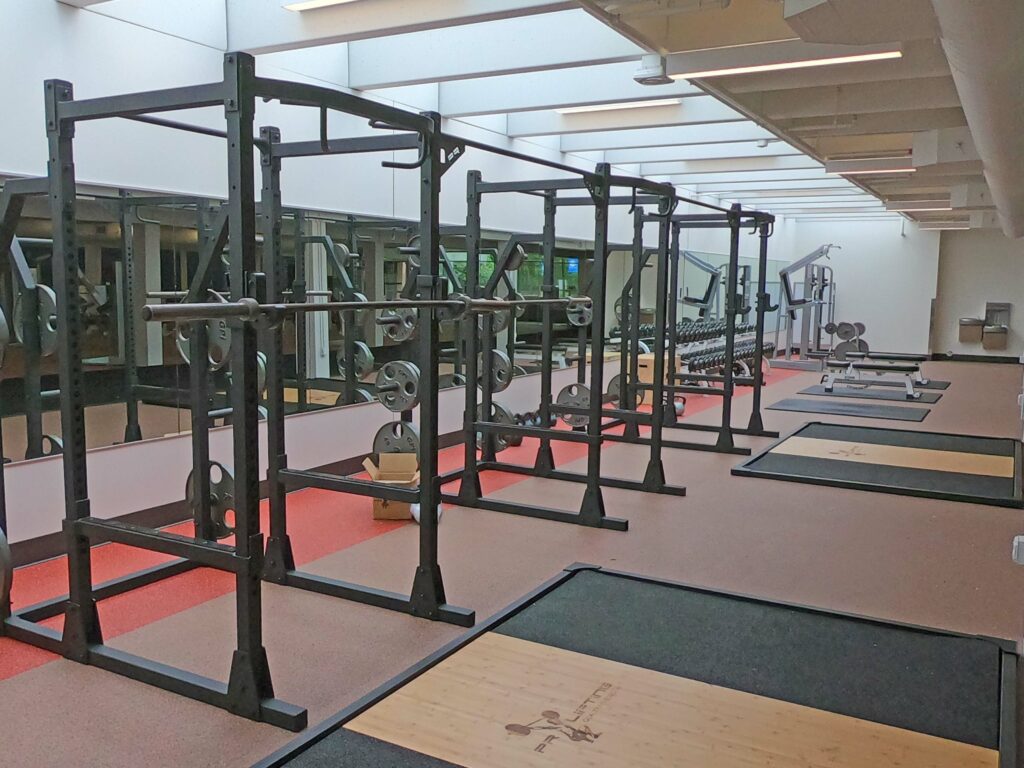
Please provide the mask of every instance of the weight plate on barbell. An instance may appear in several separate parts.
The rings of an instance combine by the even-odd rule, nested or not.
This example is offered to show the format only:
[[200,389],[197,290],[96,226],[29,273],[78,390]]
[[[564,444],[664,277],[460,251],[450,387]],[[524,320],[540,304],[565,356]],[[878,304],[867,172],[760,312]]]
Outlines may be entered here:
[[[56,316],[57,312],[56,295],[51,287],[39,283],[36,288],[38,307],[40,354],[44,356],[50,356],[56,352],[58,343]],[[13,321],[15,335],[18,341],[24,343],[25,339],[25,334],[23,312],[23,298],[20,293],[15,303]]]
[[503,391],[511,384],[513,378],[512,365],[508,354],[501,350],[493,349],[490,354],[490,365],[484,363],[481,355],[480,370],[478,378],[478,386],[483,387],[485,382],[484,376],[488,377],[491,393],[497,393]]
[[590,325],[593,315],[593,310],[592,305],[583,303],[571,303],[566,306],[567,317],[570,324],[579,327]]
[[[227,514],[234,511],[234,480],[230,471],[219,462],[210,461],[207,467],[210,479],[210,497],[209,501],[210,511],[211,533],[215,540],[226,538],[234,533],[234,526],[228,523]],[[194,469],[188,476],[186,482],[186,500],[193,512],[193,517],[198,523],[201,510],[195,495]]]
[[376,323],[382,326],[384,335],[395,342],[403,342],[413,337],[416,331],[418,320],[418,314],[416,308],[406,307],[396,307],[382,310]]
[[[225,366],[229,361],[231,345],[231,329],[225,319],[211,319],[206,322],[208,341],[208,368],[211,372],[219,370]],[[189,344],[191,327],[191,323],[179,323],[177,327],[175,345],[183,360],[190,365]]]
[[[511,412],[498,403],[491,401],[491,418],[485,418],[482,404],[478,405],[477,412],[477,421],[486,421],[499,424],[510,425],[516,425],[515,419]],[[492,434],[495,452],[500,452],[513,445],[520,445],[522,441],[521,436],[496,432]],[[482,450],[484,446],[484,433],[477,433],[477,448]]]
[[4,530],[0,527],[0,615],[5,615],[5,606],[9,606],[10,600],[11,587],[13,579],[13,562],[11,553]]
[[420,439],[419,434],[415,426],[408,422],[400,421],[395,421],[383,425],[377,432],[373,441],[373,452],[378,454],[391,453],[406,453],[419,455],[420,445]]
[[417,406],[419,402],[420,369],[412,362],[399,360],[386,363],[378,372],[376,379],[377,398],[385,407],[394,412],[401,412],[411,410]]
[[[525,314],[527,307],[525,304],[519,303],[514,306],[514,312],[516,319],[521,319]],[[525,297],[517,291],[512,291],[507,298],[507,300],[515,302],[525,302]]]
[[480,313],[478,321],[478,326],[482,333],[485,326],[485,317],[489,316],[492,318],[491,323],[491,334],[497,334],[503,332],[509,327],[511,320],[511,310],[502,309],[486,313]]
[[[337,318],[334,324],[339,328],[344,328],[344,324],[347,316],[355,322],[361,322],[367,311],[366,309],[355,309],[353,310],[343,310],[337,312]],[[360,292],[354,292],[347,297],[343,297],[343,301],[364,303],[368,302],[367,296]]]
[[[353,343],[354,351],[354,360],[355,376],[356,380],[360,380],[367,375],[372,372],[375,361],[374,355],[368,345],[362,341],[356,341]],[[345,365],[346,359],[345,348],[343,347],[337,352],[336,359],[341,380],[347,380],[347,370]]]
[[[591,394],[588,387],[581,383],[574,383],[565,386],[558,394],[556,401],[557,405],[589,408]],[[571,427],[584,427],[590,422],[588,414],[562,413],[558,416],[564,423]]]

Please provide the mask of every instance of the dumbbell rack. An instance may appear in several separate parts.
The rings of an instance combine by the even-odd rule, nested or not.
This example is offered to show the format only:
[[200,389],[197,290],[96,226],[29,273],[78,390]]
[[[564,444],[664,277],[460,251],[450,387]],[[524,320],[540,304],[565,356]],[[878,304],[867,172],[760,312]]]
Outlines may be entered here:
[[[672,440],[664,440],[665,447],[749,455],[751,449],[735,445],[734,434],[777,437],[778,433],[764,429],[761,412],[764,323],[765,314],[773,310],[766,289],[767,248],[774,220],[771,215],[735,207],[722,213],[682,214],[673,216],[667,287],[660,282],[656,294],[657,307],[667,303],[668,310],[656,327],[668,330],[656,335],[654,341],[655,378],[659,377],[658,361],[666,357],[661,350],[669,349],[666,385],[663,390],[670,395],[667,403],[655,396],[653,403],[662,403],[666,428],[715,432],[719,436],[715,443]],[[677,323],[680,247],[680,231],[685,228],[725,228],[730,230],[729,264],[726,277],[725,320],[725,357],[722,374],[679,374],[676,369],[681,331]],[[738,267],[740,230],[751,225],[760,238],[758,291],[756,306],[754,376],[738,378],[734,372],[737,318],[748,313],[738,289]],[[716,426],[677,421],[673,400],[676,394],[698,394],[720,395],[723,399],[721,422]],[[632,354],[628,369],[624,355],[620,377],[620,407],[632,411],[637,410],[640,392],[651,389],[652,385],[639,383],[636,357]],[[740,429],[732,425],[732,400],[737,383],[753,386],[752,414],[747,426]],[[628,333],[623,334],[623,350],[636,349],[639,336],[639,290],[631,298],[630,312],[623,312]],[[650,438],[641,437],[635,423],[626,425],[623,435],[609,435],[608,440],[646,444]],[[643,265],[640,248],[634,248],[634,273],[638,274]],[[696,379],[704,383],[719,383],[721,387],[695,386],[690,383]],[[642,225],[643,213],[636,213],[635,229]]]

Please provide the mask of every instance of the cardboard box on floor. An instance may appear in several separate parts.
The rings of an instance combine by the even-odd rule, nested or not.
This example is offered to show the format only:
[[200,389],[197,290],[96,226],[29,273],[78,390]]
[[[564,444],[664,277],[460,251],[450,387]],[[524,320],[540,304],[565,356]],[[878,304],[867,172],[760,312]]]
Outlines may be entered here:
[[[410,488],[418,487],[420,477],[417,455],[408,453],[387,453],[378,455],[376,464],[370,456],[364,459],[363,466],[373,481],[397,487]],[[373,505],[373,519],[378,520],[405,520],[412,518],[410,503],[375,498]]]

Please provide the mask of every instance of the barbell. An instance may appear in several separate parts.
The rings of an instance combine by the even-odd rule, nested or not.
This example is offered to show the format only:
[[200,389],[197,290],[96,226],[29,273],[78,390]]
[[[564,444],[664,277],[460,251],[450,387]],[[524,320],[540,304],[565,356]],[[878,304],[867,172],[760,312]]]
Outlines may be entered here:
[[592,307],[592,298],[585,296],[553,299],[535,298],[517,300],[473,298],[460,294],[455,294],[445,299],[386,300],[363,302],[339,302],[262,304],[249,297],[230,302],[189,303],[144,305],[141,315],[145,321],[174,322],[221,319],[232,319],[251,322],[264,318],[273,318],[294,314],[353,310],[358,309],[381,310],[430,309],[448,310],[453,318],[467,312],[473,313],[506,312],[520,305],[529,306],[544,305],[565,307],[567,311],[577,316],[585,314]]

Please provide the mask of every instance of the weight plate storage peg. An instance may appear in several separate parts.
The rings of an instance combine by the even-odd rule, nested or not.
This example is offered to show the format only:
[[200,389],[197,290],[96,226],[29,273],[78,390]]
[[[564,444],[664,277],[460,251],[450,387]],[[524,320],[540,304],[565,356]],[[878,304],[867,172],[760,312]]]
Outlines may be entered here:
[[417,309],[410,307],[396,307],[382,310],[376,324],[381,325],[385,336],[395,342],[403,342],[413,337],[416,331],[418,320]]
[[[477,412],[477,420],[506,425],[515,425],[516,421],[511,412],[496,402],[491,403],[491,418],[486,418],[483,404],[478,405]],[[522,441],[522,436],[497,432],[492,434],[495,452],[500,452],[511,446],[521,445]],[[477,447],[482,451],[484,444],[484,433],[477,433]]]
[[570,324],[579,327],[590,325],[592,320],[593,312],[592,305],[580,302],[581,303],[569,303],[566,307],[567,318]]
[[484,387],[484,375],[489,377],[491,392],[496,393],[503,391],[511,384],[513,377],[512,365],[509,356],[502,350],[493,349],[490,353],[490,366],[481,362],[478,382],[480,387]]
[[[58,343],[56,319],[57,309],[55,292],[48,286],[40,284],[36,286],[38,309],[38,317],[40,348],[40,355],[49,356],[56,352]],[[20,294],[14,306],[14,315],[13,319],[15,335],[18,341],[24,343],[25,335],[23,308],[24,303]]]
[[[234,526],[228,523],[227,514],[234,511],[234,481],[233,476],[227,468],[215,461],[210,461],[207,468],[210,480],[210,515],[213,538],[219,540],[234,534]],[[194,519],[198,520],[200,509],[196,497],[194,475],[194,471],[189,473],[186,483],[186,500],[193,512]]]
[[414,409],[419,403],[420,370],[414,363],[407,361],[392,361],[385,364],[378,372],[376,379],[377,398],[385,407],[394,412],[401,412]]
[[393,453],[406,453],[419,455],[420,445],[420,437],[416,428],[412,423],[401,421],[394,421],[383,425],[377,432],[373,441],[373,452],[378,454]]
[[[360,380],[367,375],[372,372],[375,361],[374,355],[368,345],[362,341],[357,341],[353,343],[354,349],[354,371],[356,380]],[[346,352],[344,347],[337,352],[336,359],[340,377],[343,381],[347,379],[348,372],[346,368]]]
[[[589,389],[586,385],[579,383],[575,383],[564,386],[557,396],[556,401],[557,405],[585,408],[589,407],[591,394]],[[558,416],[564,423],[571,427],[585,427],[589,422],[588,414],[563,413]]]

